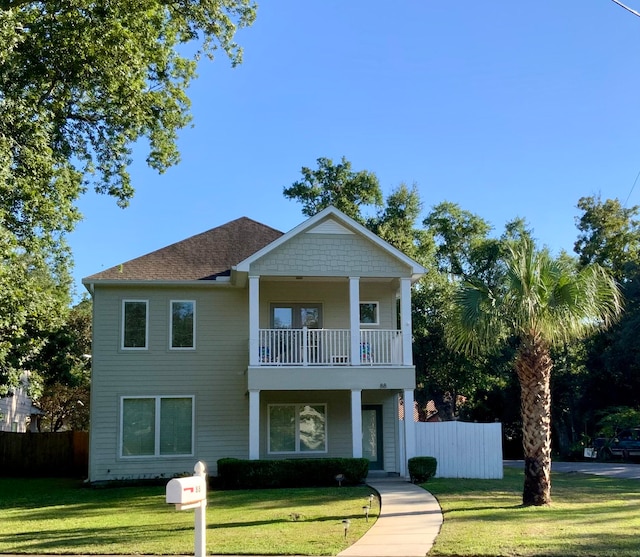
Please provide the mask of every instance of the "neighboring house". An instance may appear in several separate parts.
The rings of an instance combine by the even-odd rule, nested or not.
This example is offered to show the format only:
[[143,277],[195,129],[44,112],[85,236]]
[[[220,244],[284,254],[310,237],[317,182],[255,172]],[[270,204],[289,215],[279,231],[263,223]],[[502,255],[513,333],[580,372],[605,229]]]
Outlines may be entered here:
[[25,373],[21,377],[19,386],[13,388],[8,396],[0,398],[0,431],[15,432],[23,433],[29,431],[37,431],[37,417],[42,414],[41,410],[34,406],[30,397],[28,396],[29,376]]
[[245,217],[88,277],[82,281],[94,299],[89,480],[93,482],[120,479],[167,477],[192,471],[195,461],[204,459],[213,475],[219,458],[261,459],[319,457],[367,457],[371,468],[406,476],[406,459],[414,454],[413,419],[404,424],[398,418],[399,398],[413,407],[415,382],[411,342],[411,284],[424,273],[423,267],[331,206],[285,234]]

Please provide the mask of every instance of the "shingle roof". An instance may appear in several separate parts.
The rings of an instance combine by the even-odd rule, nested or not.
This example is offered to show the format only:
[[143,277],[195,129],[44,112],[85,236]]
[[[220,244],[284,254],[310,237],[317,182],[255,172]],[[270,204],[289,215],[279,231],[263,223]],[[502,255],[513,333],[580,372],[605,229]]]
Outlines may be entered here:
[[233,266],[280,237],[283,233],[246,217],[242,217],[228,223],[191,237],[101,272],[86,277],[83,281],[88,282],[100,280],[211,280],[218,276],[228,276]]

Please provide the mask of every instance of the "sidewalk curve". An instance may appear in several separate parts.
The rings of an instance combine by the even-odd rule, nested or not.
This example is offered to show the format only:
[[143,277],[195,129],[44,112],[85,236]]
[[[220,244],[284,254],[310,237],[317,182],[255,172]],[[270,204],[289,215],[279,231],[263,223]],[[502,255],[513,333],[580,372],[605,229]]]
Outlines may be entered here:
[[338,554],[338,557],[424,557],[432,547],[443,521],[441,509],[435,497],[427,491],[398,476],[389,478],[371,479],[366,482],[380,495],[380,513],[376,522],[364,535],[350,547]]

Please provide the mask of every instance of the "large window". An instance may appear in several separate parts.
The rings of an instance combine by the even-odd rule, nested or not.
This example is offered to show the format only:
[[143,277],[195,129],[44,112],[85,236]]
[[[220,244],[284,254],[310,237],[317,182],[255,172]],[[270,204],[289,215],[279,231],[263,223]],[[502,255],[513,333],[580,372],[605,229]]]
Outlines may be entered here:
[[121,456],[126,457],[163,456],[191,456],[193,452],[193,397],[171,397],[156,396],[152,397],[122,397],[121,402]]
[[326,417],[326,404],[313,404],[309,405],[298,404],[294,405],[269,405],[269,453],[321,453],[327,451]]
[[170,302],[170,347],[173,349],[191,349],[195,348],[195,301],[185,300],[174,300]]
[[122,323],[122,348],[132,350],[147,348],[148,325],[148,300],[123,300]]

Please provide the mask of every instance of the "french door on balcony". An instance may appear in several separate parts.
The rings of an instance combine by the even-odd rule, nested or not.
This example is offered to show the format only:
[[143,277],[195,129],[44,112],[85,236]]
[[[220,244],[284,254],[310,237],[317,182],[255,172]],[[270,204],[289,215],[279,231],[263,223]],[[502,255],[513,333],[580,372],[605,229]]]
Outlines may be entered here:
[[320,304],[288,303],[279,303],[271,305],[271,326],[273,330],[269,344],[273,345],[270,351],[275,357],[271,360],[281,364],[299,364],[306,365],[319,363],[319,338],[317,331],[322,328],[322,309]]
[[322,313],[320,304],[279,304],[272,304],[271,319],[271,325],[273,329],[301,329],[306,326],[309,329],[318,329],[322,328]]

